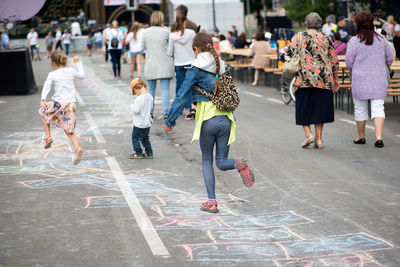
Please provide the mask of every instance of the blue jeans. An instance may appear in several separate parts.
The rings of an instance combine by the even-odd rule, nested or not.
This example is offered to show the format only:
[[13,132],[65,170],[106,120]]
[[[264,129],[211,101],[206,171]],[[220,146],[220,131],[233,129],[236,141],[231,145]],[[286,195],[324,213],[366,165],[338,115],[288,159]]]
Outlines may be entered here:
[[132,140],[133,148],[136,154],[141,156],[142,154],[143,156],[143,151],[141,145],[142,144],[145,149],[146,154],[149,155],[153,155],[153,151],[151,145],[149,136],[150,128],[151,127],[145,128],[139,128],[134,126],[132,132]]
[[[189,65],[179,66],[175,66],[176,76],[176,94],[178,94],[178,92],[186,76],[187,70],[185,67],[190,67],[190,63]],[[189,109],[191,108],[192,100],[191,94],[184,106],[185,109]]]
[[217,168],[223,171],[235,169],[235,159],[228,159],[229,149],[228,141],[229,139],[231,127],[231,122],[229,118],[225,116],[216,116],[203,122],[200,138],[200,146],[202,154],[202,170],[208,196],[208,200],[215,200],[215,178],[213,166],[213,154],[214,144],[216,147],[215,159]]
[[64,43],[65,49],[66,52],[65,52],[68,57],[69,54],[69,48],[70,44],[66,43],[68,44]]
[[[165,114],[167,114],[169,109],[170,93],[170,79],[168,78],[166,79],[162,79],[147,80],[148,89],[149,93],[153,96],[153,102],[155,99],[155,92],[157,84],[157,80],[159,80],[162,92],[162,96],[163,112]],[[152,115],[154,112],[154,101],[153,103],[153,108],[151,111]]]
[[114,75],[114,77],[119,76],[120,76],[121,64],[121,49],[110,49],[109,51],[111,58]]

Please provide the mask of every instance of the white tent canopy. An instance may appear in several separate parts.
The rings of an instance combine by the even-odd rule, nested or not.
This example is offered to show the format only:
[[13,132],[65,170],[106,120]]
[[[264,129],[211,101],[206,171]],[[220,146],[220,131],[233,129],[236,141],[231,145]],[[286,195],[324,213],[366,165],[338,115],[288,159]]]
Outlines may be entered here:
[[[171,25],[175,18],[175,8],[182,4],[186,5],[188,8],[188,19],[201,26],[201,30],[205,29],[206,31],[211,33],[214,29],[213,20],[212,0],[169,0],[169,11],[170,23]],[[239,0],[215,0],[215,7],[216,25],[221,34],[226,34],[226,32],[231,30],[233,24],[237,27],[239,34],[245,30],[244,25],[244,10],[243,3]]]

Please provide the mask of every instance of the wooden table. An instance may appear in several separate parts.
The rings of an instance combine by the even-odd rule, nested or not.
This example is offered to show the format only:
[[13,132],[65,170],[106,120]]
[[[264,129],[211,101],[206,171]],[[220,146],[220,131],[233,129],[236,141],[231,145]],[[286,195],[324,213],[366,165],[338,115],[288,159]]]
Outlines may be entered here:
[[227,50],[220,53],[223,53],[232,55],[248,57],[252,56],[251,51],[251,49],[247,48],[243,48],[241,49],[237,49]]

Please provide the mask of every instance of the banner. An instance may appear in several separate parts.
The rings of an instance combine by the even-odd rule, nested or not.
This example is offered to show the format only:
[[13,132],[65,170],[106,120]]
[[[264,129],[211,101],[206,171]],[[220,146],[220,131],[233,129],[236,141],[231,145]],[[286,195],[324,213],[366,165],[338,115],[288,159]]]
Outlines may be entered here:
[[122,5],[126,5],[127,1],[126,3],[126,0],[104,0],[104,6],[113,6]]
[[161,4],[161,0],[139,0],[139,4]]

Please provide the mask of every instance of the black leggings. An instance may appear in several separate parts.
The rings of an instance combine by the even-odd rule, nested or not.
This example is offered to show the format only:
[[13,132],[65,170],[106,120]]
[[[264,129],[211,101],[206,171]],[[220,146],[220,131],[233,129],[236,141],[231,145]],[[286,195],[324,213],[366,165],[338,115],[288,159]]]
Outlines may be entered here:
[[56,42],[55,50],[57,50],[59,47],[62,51],[63,50],[63,46],[62,45],[61,40],[60,40]]
[[121,62],[120,64],[121,58],[121,49],[110,49],[109,52],[111,57],[113,69],[114,74],[115,78],[116,76],[120,76]]

